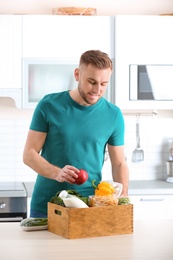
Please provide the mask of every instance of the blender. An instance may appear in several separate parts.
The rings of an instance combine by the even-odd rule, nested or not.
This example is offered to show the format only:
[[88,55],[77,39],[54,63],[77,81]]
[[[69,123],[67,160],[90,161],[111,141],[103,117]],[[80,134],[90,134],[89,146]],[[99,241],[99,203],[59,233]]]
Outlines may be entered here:
[[169,182],[173,183],[173,140],[172,143],[171,147],[169,151],[169,157],[167,161],[166,162],[166,169],[167,177],[166,181]]

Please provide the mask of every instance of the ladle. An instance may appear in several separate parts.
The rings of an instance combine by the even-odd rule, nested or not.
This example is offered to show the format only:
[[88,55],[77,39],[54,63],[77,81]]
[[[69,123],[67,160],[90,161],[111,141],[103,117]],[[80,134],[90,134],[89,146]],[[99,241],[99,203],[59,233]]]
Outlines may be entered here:
[[140,145],[140,140],[139,127],[140,129],[139,124],[139,116],[137,116],[136,125],[136,147],[134,151],[133,150],[132,158],[132,162],[137,163],[143,161],[144,161],[144,152]]

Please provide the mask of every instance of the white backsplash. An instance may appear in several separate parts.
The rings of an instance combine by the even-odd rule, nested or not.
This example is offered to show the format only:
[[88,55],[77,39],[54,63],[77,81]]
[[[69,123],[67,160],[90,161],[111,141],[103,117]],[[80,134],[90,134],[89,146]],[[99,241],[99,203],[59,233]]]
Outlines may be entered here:
[[[125,116],[126,131],[125,138],[125,149],[127,161],[129,168],[131,180],[145,180],[166,179],[166,167],[165,163],[168,157],[169,143],[169,139],[173,138],[173,122],[172,118],[168,116],[164,117],[141,116],[140,121],[141,146],[144,151],[145,160],[140,163],[132,163],[132,154],[136,144],[136,136],[135,138],[136,130],[136,116]],[[21,110],[16,108],[9,103],[8,107],[0,98],[0,181],[24,181],[26,182],[35,181],[36,173],[30,169],[30,168],[23,164],[22,157],[23,150],[27,134],[33,111],[32,109]],[[109,158],[105,163],[103,169],[103,179],[111,179],[111,168]]]
[[[136,116],[125,116],[126,131],[125,138],[125,152],[129,169],[130,176],[130,180],[151,180],[160,179],[165,180],[167,176],[166,175],[166,161],[168,158],[168,154],[171,142],[169,140],[173,139],[173,118],[169,117],[159,117],[159,113],[157,117],[148,116],[144,116],[140,115],[140,135],[141,147],[144,151],[144,161],[139,163],[132,163],[132,154],[136,146]],[[103,170],[103,179],[111,179],[111,171],[110,162],[109,160],[105,162]]]

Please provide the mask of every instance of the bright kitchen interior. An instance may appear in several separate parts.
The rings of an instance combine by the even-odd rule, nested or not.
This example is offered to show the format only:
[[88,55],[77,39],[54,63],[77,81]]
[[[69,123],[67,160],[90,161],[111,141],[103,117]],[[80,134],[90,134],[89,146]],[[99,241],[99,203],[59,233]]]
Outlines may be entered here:
[[[148,182],[153,181],[164,187],[156,186],[151,195],[159,195],[163,187],[163,193],[167,195],[173,194],[173,184],[166,182],[167,177],[166,164],[173,139],[173,119],[172,100],[166,101],[160,100],[129,100],[129,68],[130,64],[162,64],[167,65],[172,63],[173,58],[172,54],[173,38],[170,32],[173,25],[173,21],[172,16],[117,16],[113,17],[105,16],[81,17],[80,25],[81,27],[81,33],[75,36],[76,42],[72,41],[69,47],[69,41],[74,35],[73,29],[78,23],[79,17],[23,15],[1,15],[0,18],[1,23],[0,30],[4,40],[1,41],[1,55],[3,62],[0,62],[1,71],[0,88],[0,127],[1,131],[0,140],[1,151],[0,162],[0,182],[19,182],[34,183],[36,175],[32,170],[23,164],[22,159],[22,153],[28,129],[34,108],[37,102],[33,102],[33,95],[38,94],[39,89],[31,94],[28,90],[28,83],[29,68],[25,65],[27,61],[31,67],[33,63],[37,73],[42,73],[40,68],[36,67],[40,63],[49,67],[50,63],[58,65],[62,62],[66,64],[77,64],[80,54],[87,49],[93,48],[102,50],[108,53],[114,61],[115,67],[110,85],[110,89],[107,98],[118,105],[122,110],[124,114],[126,127],[125,142],[125,150],[130,172],[130,195],[133,195],[134,183],[138,186],[142,182],[147,190]],[[140,114],[140,143],[144,153],[144,160],[139,163],[132,162],[132,154],[136,144],[136,116]],[[103,168],[103,179],[107,180],[111,178],[111,171],[108,157]],[[95,32],[97,29],[97,34],[94,42],[88,41],[87,31],[91,38],[95,38]],[[104,34],[106,40],[101,40]],[[58,29],[59,34],[53,33]],[[75,48],[78,41],[79,47]],[[49,92],[49,87],[44,91]],[[64,31],[69,32],[64,35]],[[148,37],[153,40],[148,41]],[[141,26],[135,26],[136,23]],[[92,23],[92,27],[88,25]],[[37,32],[39,29],[39,37]]]
[[[28,200],[28,215],[29,213],[29,203],[36,175],[33,171],[24,165],[22,161],[22,152],[33,111],[36,103],[28,102],[28,96],[25,101],[28,90],[24,89],[23,72],[23,62],[30,60],[47,60],[56,59],[76,62],[82,51],[91,48],[98,48],[106,51],[115,61],[115,72],[107,98],[114,100],[124,113],[126,127],[125,144],[126,156],[130,171],[130,185],[129,194],[133,200],[135,225],[134,236],[115,236],[96,240],[95,247],[92,240],[84,240],[85,246],[81,246],[83,241],[78,240],[80,250],[76,252],[70,244],[68,252],[59,252],[57,248],[57,237],[48,232],[39,233],[19,233],[19,228],[11,223],[5,223],[1,230],[2,237],[1,246],[12,244],[11,250],[1,252],[1,258],[5,257],[17,259],[21,258],[38,260],[40,254],[48,255],[54,259],[55,255],[69,259],[81,260],[84,252],[93,259],[101,259],[102,248],[108,253],[105,259],[114,259],[115,255],[123,259],[133,253],[133,259],[139,260],[140,256],[145,260],[152,256],[156,259],[172,259],[172,219],[173,183],[167,181],[167,172],[166,163],[169,159],[173,138],[173,119],[172,101],[129,101],[129,68],[130,64],[141,65],[153,64],[168,65],[173,65],[173,55],[172,51],[173,41],[172,31],[173,23],[172,16],[160,16],[159,14],[173,13],[172,0],[150,1],[148,7],[145,1],[136,1],[118,0],[113,2],[109,0],[104,4],[97,6],[97,1],[74,1],[74,5],[92,6],[97,8],[97,17],[90,28],[84,25],[85,31],[82,30],[82,37],[75,33],[76,42],[83,41],[76,50],[75,41],[71,41],[74,37],[73,23],[60,23],[63,27],[57,27],[55,20],[60,18],[45,17],[51,14],[53,8],[59,6],[69,6],[73,2],[37,1],[25,1],[25,7],[23,1],[8,1],[0,0],[1,7],[0,24],[1,39],[0,44],[0,142],[0,183],[6,183],[11,192],[7,195],[19,196],[21,200]],[[141,147],[144,151],[144,161],[137,163],[132,163],[132,154],[136,146],[136,118],[140,114],[140,141]],[[95,27],[99,28],[99,32],[104,31],[104,41],[101,33],[97,33],[97,40],[90,42],[85,37],[85,32],[93,27],[89,32],[95,38]],[[105,162],[103,170],[103,179],[111,179],[109,157]],[[59,43],[60,49],[55,48],[57,38],[54,34],[55,30],[64,39]],[[36,251],[35,246],[36,239],[42,247],[41,252]],[[51,37],[55,37],[55,43],[50,48],[46,48],[51,41]],[[62,248],[67,245],[65,240],[58,240]],[[38,38],[36,30],[43,26]],[[1,186],[0,198],[3,191],[6,197],[6,194]],[[69,33],[64,36],[64,27]],[[9,17],[3,14],[17,14]],[[128,244],[127,250],[123,250],[125,244]],[[102,15],[110,16],[105,18],[101,19]],[[152,242],[151,252],[145,248],[150,248]],[[85,252],[86,242],[89,246]],[[35,14],[28,17],[24,14]],[[75,21],[75,25],[79,26],[79,22]],[[38,18],[34,15],[44,15]],[[47,29],[47,33],[45,38],[45,28]],[[105,243],[109,251],[105,250]],[[36,37],[37,41],[30,40]],[[24,215],[27,210],[24,206]],[[73,27],[70,31],[69,24]],[[153,246],[153,240],[157,246]],[[113,251],[116,244],[116,252]],[[16,186],[10,187],[11,183]]]
[[[59,40],[59,48],[57,51],[56,40],[52,40],[56,27],[55,18],[59,20],[59,17],[47,16],[5,16],[1,15],[1,26],[4,18],[7,24],[5,31],[3,26],[0,27],[1,31],[6,39],[2,41],[1,56],[7,62],[1,62],[0,97],[1,150],[0,173],[0,181],[34,181],[36,175],[22,163],[22,155],[23,147],[32,115],[36,102],[29,101],[25,104],[24,100],[28,98],[28,87],[26,77],[29,73],[23,65],[26,60],[35,60],[35,65],[39,62],[48,66],[48,61],[53,63],[62,61],[68,64],[72,61],[77,64],[79,56],[83,51],[92,47],[102,49],[109,53],[111,57],[115,60],[115,69],[108,97],[107,98],[116,103],[122,110],[124,114],[126,127],[125,144],[126,157],[130,170],[130,180],[166,180],[167,176],[166,171],[166,163],[173,140],[172,101],[128,101],[129,77],[129,64],[145,64],[149,63],[162,64],[171,64],[172,58],[172,48],[173,38],[167,27],[167,40],[165,33],[164,38],[159,44],[161,30],[166,31],[159,26],[163,22],[170,26],[170,31],[172,24],[172,17],[150,16],[127,16],[107,17],[90,17],[89,19],[93,19],[93,32],[89,29],[91,37],[94,37],[94,31],[97,26],[102,25],[100,32],[104,31],[107,40],[103,42],[98,34],[97,40],[92,43],[86,42],[83,33],[82,38],[76,35],[81,42],[80,46],[75,53],[73,45],[70,50],[68,43],[62,44],[72,36],[69,28],[69,34],[66,39],[64,35],[61,43]],[[132,163],[132,154],[136,144],[136,116],[140,114],[140,142],[145,154],[145,160],[139,164]],[[15,29],[19,39],[12,43],[9,38],[13,35],[7,34],[6,30],[10,25],[7,20],[16,21]],[[46,42],[45,31],[49,29],[48,25],[34,43],[30,39],[36,37],[36,30],[49,23],[53,28],[53,33],[49,32],[49,40]],[[151,33],[149,29],[150,24],[154,26],[158,25],[155,31],[154,39],[149,44],[148,40],[144,41]],[[104,170],[104,178],[109,178],[109,160],[106,160]],[[139,31],[138,27],[134,28],[130,27],[130,22],[133,26],[135,22],[141,23],[141,28],[146,26],[146,31]],[[78,24],[76,17],[65,17],[75,24]],[[20,48],[15,48],[16,54],[9,52],[9,48],[18,46],[19,43]],[[34,95],[43,96],[44,92],[39,95],[39,88],[31,95]],[[126,28],[123,36],[121,29],[127,21]],[[50,48],[46,47],[53,41],[56,43]],[[88,22],[88,18],[84,18],[82,26]],[[65,23],[63,28],[68,29],[68,23]],[[63,29],[59,29],[60,35],[63,35]],[[46,93],[51,91],[47,85]],[[134,36],[128,40],[130,33]],[[141,41],[139,39],[140,35],[144,35]],[[9,78],[10,71],[14,74]],[[23,30],[21,34],[21,23],[23,26]],[[7,39],[10,42],[4,46]],[[63,23],[65,18],[61,17]],[[21,35],[24,35],[21,41]],[[85,43],[82,44],[83,38]],[[63,46],[65,49],[63,53]]]

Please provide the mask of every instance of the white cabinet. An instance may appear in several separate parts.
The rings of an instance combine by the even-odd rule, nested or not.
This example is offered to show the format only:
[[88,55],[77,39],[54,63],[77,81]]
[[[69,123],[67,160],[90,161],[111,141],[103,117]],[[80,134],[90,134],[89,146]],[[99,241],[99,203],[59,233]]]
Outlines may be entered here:
[[31,59],[46,62],[47,59],[52,60],[63,60],[61,59],[73,60],[78,63],[80,55],[85,51],[91,49],[99,49],[109,54],[112,58],[114,57],[113,44],[114,36],[113,17],[99,16],[61,16],[39,15],[0,15],[0,38],[1,36],[0,45],[0,96],[11,97],[15,100],[17,106],[21,107],[21,93],[25,94],[27,90],[22,91],[23,85],[22,81],[25,80],[25,76],[23,68],[23,59]]
[[0,45],[0,88],[21,88],[21,16],[7,15],[0,15],[0,38],[1,36]]
[[21,16],[7,15],[0,15],[0,38],[1,36],[0,45],[0,96],[8,96],[14,98],[16,102],[16,105],[20,107],[21,105],[21,69]]
[[101,16],[65,16],[35,15],[31,15],[29,16],[23,16],[23,57],[26,58],[54,58],[52,59],[58,58],[59,59],[63,58],[72,59],[78,59],[83,52],[90,49],[99,49],[107,53],[112,56],[113,46],[111,46],[113,42],[114,37],[113,32],[113,17]]
[[134,196],[130,196],[131,203],[134,205],[134,219],[173,219],[173,195],[132,195]]
[[[73,75],[74,70],[78,65],[81,54],[86,51],[92,49],[97,49],[107,53],[112,58],[114,58],[114,46],[113,42],[114,38],[114,17],[103,16],[68,16],[32,15],[30,16],[22,16],[22,36],[23,77],[23,107],[34,107],[37,103],[46,93],[57,92],[68,89],[71,89],[77,85]],[[110,101],[110,93],[106,93]]]
[[129,101],[129,64],[173,64],[173,34],[171,33],[173,29],[173,17],[169,16],[131,16],[117,16],[115,20],[115,36],[116,46],[115,44],[116,70],[115,78],[116,84],[116,104],[122,109],[135,109],[172,109],[173,101]]

